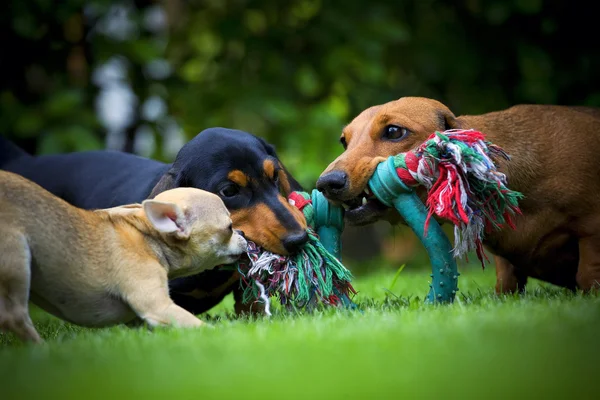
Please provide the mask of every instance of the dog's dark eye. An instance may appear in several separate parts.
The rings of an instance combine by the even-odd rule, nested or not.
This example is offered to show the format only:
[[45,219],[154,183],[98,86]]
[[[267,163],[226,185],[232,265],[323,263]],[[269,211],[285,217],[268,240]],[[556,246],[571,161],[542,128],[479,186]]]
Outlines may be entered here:
[[237,185],[233,184],[229,184],[221,189],[219,192],[220,195],[224,197],[232,197],[238,194],[239,192],[239,188]]
[[347,148],[347,144],[346,140],[344,136],[343,135],[340,139],[340,143],[341,143],[345,151]]
[[390,140],[400,140],[406,137],[410,132],[408,129],[399,126],[393,125],[389,125],[384,128],[383,137],[384,138]]

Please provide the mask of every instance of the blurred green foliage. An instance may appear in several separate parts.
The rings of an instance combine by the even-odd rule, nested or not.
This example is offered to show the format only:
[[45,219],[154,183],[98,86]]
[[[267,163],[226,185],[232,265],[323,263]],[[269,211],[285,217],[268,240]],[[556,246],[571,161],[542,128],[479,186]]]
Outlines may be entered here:
[[[311,188],[322,170],[342,151],[337,139],[343,126],[364,108],[405,96],[433,97],[447,104],[457,114],[485,113],[519,103],[600,105],[600,56],[596,43],[595,14],[572,2],[544,0],[418,0],[361,2],[333,0],[163,0],[87,0],[7,0],[8,6],[0,16],[0,34],[5,50],[0,60],[0,132],[34,153],[52,153],[103,148],[112,140],[96,109],[103,88],[93,75],[104,62],[117,59],[125,68],[124,76],[113,81],[127,84],[133,92],[131,118],[121,132],[124,138],[111,146],[167,161],[172,159],[179,146],[205,128],[221,126],[245,130],[263,137],[275,145],[282,160],[307,190]],[[149,117],[144,109],[152,99],[166,110]],[[153,139],[155,145],[135,146],[140,137]]]
[[[176,0],[160,2],[146,1],[67,0],[58,4],[49,0],[9,1],[9,11],[2,14],[2,37],[14,51],[1,58],[0,131],[34,151],[44,153],[103,148],[105,129],[97,119],[94,104],[98,91],[91,78],[94,68],[115,55],[127,60],[127,78],[141,106],[144,100],[155,95],[165,100],[169,110],[166,118],[179,122],[187,139],[209,126],[224,126],[251,131],[274,143],[288,166],[304,185],[311,187],[322,169],[342,151],[336,140],[342,126],[365,107],[408,95],[429,96],[445,102],[457,113],[480,113],[523,102],[600,105],[598,70],[600,55],[590,41],[594,36],[592,14],[570,3],[544,0],[382,1],[360,2],[309,0]],[[131,142],[141,124],[150,127],[158,142],[151,156],[169,160],[173,155],[163,151],[161,127],[166,121],[144,121],[139,111],[127,132]],[[144,68],[157,60],[169,62],[170,75],[156,79],[150,78]],[[169,25],[163,30],[146,21],[150,10],[163,9]],[[130,25],[119,35],[101,34],[125,13]],[[125,8],[115,11],[115,4]]]

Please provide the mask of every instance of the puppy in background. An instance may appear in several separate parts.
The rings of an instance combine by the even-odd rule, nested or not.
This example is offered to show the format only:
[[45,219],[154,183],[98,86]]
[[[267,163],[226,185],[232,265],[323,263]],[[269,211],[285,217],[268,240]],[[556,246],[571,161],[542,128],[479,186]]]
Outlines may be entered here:
[[128,322],[139,317],[151,326],[170,325],[182,327],[200,327],[203,322],[173,302],[169,296],[168,279],[196,274],[221,264],[233,263],[246,249],[246,241],[239,232],[233,230],[229,213],[221,199],[212,193],[193,188],[178,188],[166,191],[143,203],[92,211],[77,208],[51,194],[36,184],[10,172],[0,172],[0,330],[14,331],[23,341],[42,342],[27,312],[29,299],[47,312],[75,324],[91,327],[101,327]]

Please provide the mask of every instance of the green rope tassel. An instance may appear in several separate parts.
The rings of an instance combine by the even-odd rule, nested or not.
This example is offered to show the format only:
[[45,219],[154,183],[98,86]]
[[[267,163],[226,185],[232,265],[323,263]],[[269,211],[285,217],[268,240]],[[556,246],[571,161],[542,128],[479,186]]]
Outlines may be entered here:
[[433,133],[426,141],[414,150],[394,156],[394,163],[398,176],[407,187],[424,186],[427,190],[426,206],[429,212],[425,225],[426,231],[430,218],[434,215],[453,223],[455,227],[455,241],[454,256],[459,257],[474,249],[483,267],[485,255],[483,247],[483,239],[486,233],[500,229],[506,225],[515,228],[513,217],[521,213],[517,202],[523,198],[523,193],[508,189],[506,175],[499,171],[494,161],[495,158],[510,159],[509,155],[498,146],[486,140],[483,133],[473,130],[455,130]]
[[350,282],[352,278],[351,272],[343,266],[339,260],[335,257],[324,247],[315,231],[315,213],[309,194],[304,192],[294,192],[289,197],[288,201],[302,211],[309,227],[307,231],[309,239],[299,252],[288,257],[266,251],[253,242],[248,242],[247,256],[236,263],[234,267],[241,275],[241,284],[244,289],[243,296],[243,303],[261,300],[266,304],[265,312],[270,316],[270,297],[277,296],[282,305],[288,309],[313,308],[318,305],[356,307],[350,299],[350,293],[356,293]]

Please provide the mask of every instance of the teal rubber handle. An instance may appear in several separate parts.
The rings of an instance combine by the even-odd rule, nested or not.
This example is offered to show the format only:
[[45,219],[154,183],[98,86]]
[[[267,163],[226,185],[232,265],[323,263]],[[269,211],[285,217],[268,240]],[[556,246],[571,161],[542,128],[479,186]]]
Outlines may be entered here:
[[455,259],[452,254],[452,246],[436,220],[430,219],[427,235],[425,235],[425,223],[428,213],[426,208],[414,191],[403,183],[398,177],[392,156],[385,161],[379,164],[374,174],[369,182],[369,186],[374,195],[384,204],[389,207],[394,207],[417,236],[427,251],[432,268],[430,290],[426,298],[428,303],[448,303],[453,301],[458,290],[458,273]]
[[318,235],[321,242],[326,249],[341,262],[341,234],[344,228],[343,211],[341,207],[332,205],[318,190],[314,189],[311,194],[311,198],[314,211],[314,224]]
[[[311,199],[313,207],[314,226],[320,241],[327,251],[335,257],[341,262],[341,234],[344,228],[343,210],[342,207],[333,205],[326,199],[322,193],[315,189],[311,194]],[[354,310],[358,309],[356,304],[352,302],[348,296],[336,292],[337,289],[334,288],[334,292],[342,301],[346,307]]]

